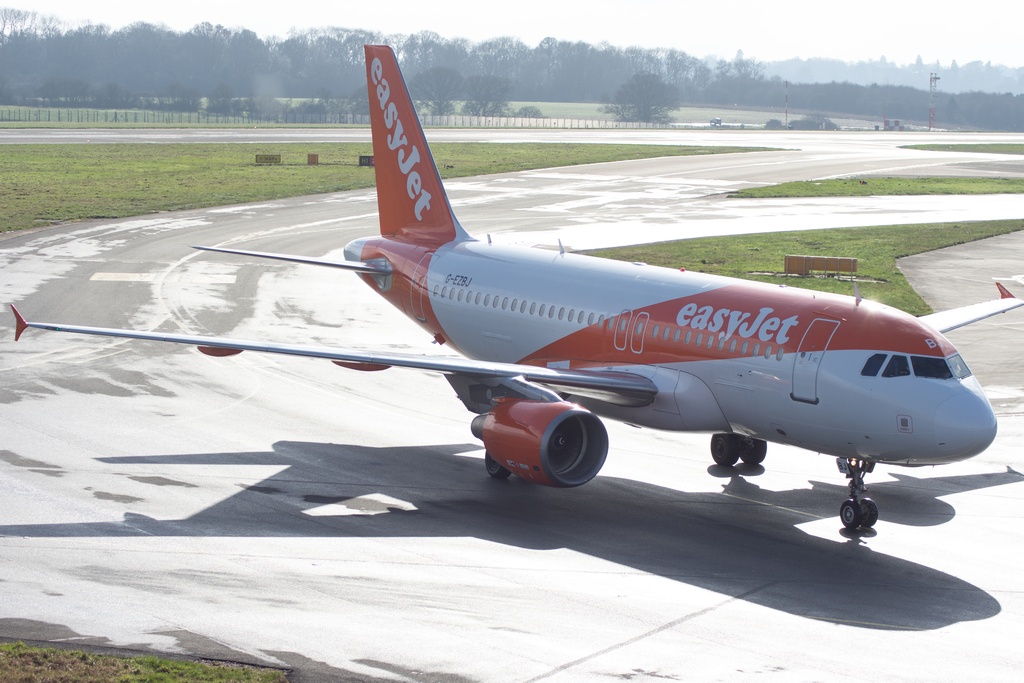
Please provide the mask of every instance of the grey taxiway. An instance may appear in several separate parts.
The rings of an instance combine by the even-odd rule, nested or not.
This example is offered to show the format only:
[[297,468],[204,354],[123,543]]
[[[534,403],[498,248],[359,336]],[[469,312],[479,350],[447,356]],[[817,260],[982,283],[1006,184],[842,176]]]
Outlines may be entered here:
[[[763,467],[726,469],[712,465],[706,435],[661,433],[608,422],[612,450],[601,476],[577,490],[556,490],[487,478],[466,412],[440,376],[418,371],[352,372],[321,362],[249,354],[217,360],[181,347],[28,331],[17,345],[7,312],[0,358],[0,637],[191,654],[295,668],[295,680],[573,681],[578,680],[720,680],[746,674],[789,680],[1018,680],[1024,657],[1017,638],[1024,629],[1024,486],[1019,446],[1024,438],[1024,313],[1016,311],[949,334],[986,388],[1000,419],[1000,433],[990,450],[966,463],[927,469],[878,468],[867,481],[883,515],[873,533],[843,534],[836,514],[846,483],[830,457],[772,445]],[[14,303],[30,319],[426,353],[446,353],[349,273],[193,251],[193,243],[325,256],[376,229],[375,196],[364,191],[56,227],[6,236],[0,243],[0,304]],[[752,184],[860,173],[1021,174],[1005,157],[907,151],[898,145],[932,140],[927,135],[839,134],[767,136],[726,132],[715,141],[787,148],[759,153],[594,165],[451,181],[447,186],[456,211],[470,232],[497,240],[578,248],[708,234],[988,217],[1022,217],[1024,205],[1018,197],[751,202],[740,205],[719,193]],[[994,278],[1024,297],[1024,236],[1020,233],[906,259],[903,270],[933,307],[945,308],[995,297]],[[704,144],[703,133],[641,133],[652,144]],[[431,140],[472,136],[516,139],[516,132],[427,132]],[[947,135],[938,140],[1024,141],[1021,136]],[[614,140],[626,134],[586,132],[586,140]]]

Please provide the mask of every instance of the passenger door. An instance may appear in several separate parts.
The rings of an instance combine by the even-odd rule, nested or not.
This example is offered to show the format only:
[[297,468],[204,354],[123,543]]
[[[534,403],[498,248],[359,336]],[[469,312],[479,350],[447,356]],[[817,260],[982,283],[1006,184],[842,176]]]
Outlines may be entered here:
[[815,404],[819,402],[817,391],[817,380],[821,362],[831,339],[840,324],[838,320],[816,319],[811,324],[803,336],[794,358],[791,398],[797,401]]

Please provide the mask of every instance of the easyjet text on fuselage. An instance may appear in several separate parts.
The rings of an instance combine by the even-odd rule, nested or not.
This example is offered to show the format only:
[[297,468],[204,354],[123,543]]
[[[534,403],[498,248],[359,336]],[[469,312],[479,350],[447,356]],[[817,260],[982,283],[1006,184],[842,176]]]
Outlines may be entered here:
[[746,339],[756,336],[762,342],[773,342],[784,345],[789,339],[790,330],[799,323],[799,318],[795,315],[784,318],[773,314],[775,309],[763,306],[756,315],[752,312],[725,308],[716,308],[710,305],[700,306],[692,301],[681,308],[676,319],[677,325],[703,331],[717,332],[727,340],[735,334]]

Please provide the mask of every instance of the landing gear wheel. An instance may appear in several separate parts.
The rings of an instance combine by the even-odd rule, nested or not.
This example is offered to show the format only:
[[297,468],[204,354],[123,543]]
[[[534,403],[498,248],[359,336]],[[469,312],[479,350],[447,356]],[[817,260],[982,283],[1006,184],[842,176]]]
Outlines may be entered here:
[[878,520],[878,508],[874,501],[869,498],[861,498],[860,501],[863,518],[860,525],[865,528],[872,528]]
[[840,507],[840,517],[845,529],[854,530],[858,528],[872,528],[878,520],[878,508],[874,501],[862,495],[868,490],[864,483],[864,475],[873,471],[875,462],[852,458],[837,458],[838,467],[850,480],[849,488],[850,496]]
[[840,509],[840,518],[845,528],[852,531],[860,527],[864,516],[860,505],[858,501],[851,498],[842,503]]
[[740,457],[740,438],[734,434],[719,433],[712,436],[710,447],[713,460],[720,466],[726,467],[730,467],[736,464]]
[[748,438],[741,438],[740,458],[746,465],[760,465],[765,459],[767,451],[767,444],[764,440]]
[[496,479],[504,480],[511,476],[512,472],[503,466],[491,457],[489,453],[485,452],[484,460],[485,468],[489,476]]

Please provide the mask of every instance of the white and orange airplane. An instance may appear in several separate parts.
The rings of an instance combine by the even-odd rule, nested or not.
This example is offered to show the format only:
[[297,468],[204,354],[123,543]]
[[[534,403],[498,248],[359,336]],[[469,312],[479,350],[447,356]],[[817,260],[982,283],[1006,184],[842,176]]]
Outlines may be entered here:
[[441,343],[458,350],[466,359],[391,354],[221,338],[29,322],[16,309],[16,339],[28,328],[189,344],[212,356],[229,356],[247,350],[321,358],[352,369],[416,368],[442,372],[471,413],[473,433],[484,442],[486,471],[495,478],[516,475],[531,482],[558,487],[580,486],[595,477],[605,462],[610,442],[599,415],[661,430],[711,432],[712,459],[721,466],[762,463],[768,442],[788,444],[834,457],[850,481],[850,497],[840,505],[841,522],[850,529],[875,525],[879,508],[865,494],[864,477],[878,463],[909,466],[951,463],[982,453],[996,437],[996,419],[981,387],[943,333],[1024,304],[999,284],[999,299],[918,318],[862,299],[552,251],[497,245],[470,237],[452,211],[394,55],[388,46],[365,46],[381,235],[348,243],[344,261],[212,247],[198,249],[349,269]]

